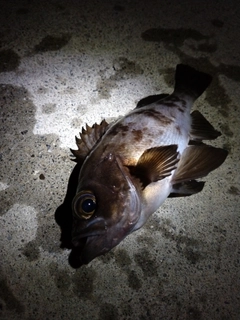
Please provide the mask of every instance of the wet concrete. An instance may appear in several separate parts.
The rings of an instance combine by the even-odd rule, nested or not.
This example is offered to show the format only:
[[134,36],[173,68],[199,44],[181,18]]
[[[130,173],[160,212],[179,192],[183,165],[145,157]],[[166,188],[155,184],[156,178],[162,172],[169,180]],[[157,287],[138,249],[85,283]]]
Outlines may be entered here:
[[[236,1],[218,1],[198,4],[188,1],[99,1],[95,0],[81,1],[9,1],[2,0],[0,6],[0,123],[0,319],[115,319],[199,319],[238,320],[240,315],[240,214],[239,205],[240,185],[239,181],[240,91],[240,49],[238,43],[240,32],[240,4]],[[70,147],[75,148],[75,136],[86,123],[91,124],[123,115],[135,106],[140,99],[153,94],[170,93],[174,82],[174,71],[177,63],[186,63],[213,76],[213,83],[194,105],[223,135],[211,144],[229,150],[229,156],[223,165],[208,176],[202,192],[189,198],[168,199],[143,228],[132,234],[113,250],[78,269],[73,268],[74,262],[70,254],[71,209],[70,204],[78,169],[70,159]]]

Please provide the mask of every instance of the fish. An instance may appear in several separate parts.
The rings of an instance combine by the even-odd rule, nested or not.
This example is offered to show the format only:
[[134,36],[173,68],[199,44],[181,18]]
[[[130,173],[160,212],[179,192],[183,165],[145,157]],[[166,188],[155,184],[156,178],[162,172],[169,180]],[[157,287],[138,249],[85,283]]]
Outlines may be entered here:
[[179,197],[195,195],[203,189],[205,182],[197,180],[206,176],[221,165],[225,160],[228,154],[227,150],[207,145],[202,141],[215,139],[221,135],[198,110],[191,112],[194,101],[205,91],[212,81],[212,75],[199,71],[188,65],[178,64],[176,68],[174,89],[172,94],[161,94],[150,96],[139,101],[135,108],[119,119],[109,124],[104,120],[99,124],[83,127],[79,138],[76,137],[77,150],[71,150],[76,162],[81,163],[76,193],[72,202],[72,244],[76,251],[79,266],[87,264],[97,257],[106,253],[115,247],[126,237],[143,226],[149,218],[163,203],[169,197]]

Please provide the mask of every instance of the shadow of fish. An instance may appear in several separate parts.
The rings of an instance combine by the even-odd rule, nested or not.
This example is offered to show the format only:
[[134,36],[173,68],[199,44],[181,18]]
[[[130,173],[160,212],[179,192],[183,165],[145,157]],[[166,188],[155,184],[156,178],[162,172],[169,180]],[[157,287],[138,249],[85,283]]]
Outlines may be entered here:
[[227,155],[227,151],[204,144],[202,140],[216,139],[220,134],[198,111],[190,112],[193,102],[201,95],[211,82],[211,76],[205,73],[200,72],[186,65],[181,64],[176,67],[174,92],[170,95],[163,94],[148,97],[140,101],[135,109],[111,125],[104,121],[100,124],[95,124],[91,127],[87,126],[76,140],[78,150],[71,150],[78,162],[83,162],[78,181],[77,191],[72,204],[73,213],[72,242],[78,253],[79,265],[86,264],[98,256],[107,252],[117,245],[129,234],[143,226],[151,214],[157,210],[168,196],[187,196],[201,192],[205,182],[195,180],[205,176],[223,163]]

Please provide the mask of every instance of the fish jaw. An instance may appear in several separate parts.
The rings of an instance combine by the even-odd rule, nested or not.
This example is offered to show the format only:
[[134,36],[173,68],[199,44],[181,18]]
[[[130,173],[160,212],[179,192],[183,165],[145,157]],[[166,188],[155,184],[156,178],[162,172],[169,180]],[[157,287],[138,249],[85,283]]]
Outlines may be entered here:
[[74,247],[77,251],[78,255],[78,259],[80,263],[80,265],[87,264],[96,257],[110,250],[111,249],[107,250],[107,246],[103,242],[106,237],[107,229],[107,225],[105,219],[97,218],[93,219],[87,222],[84,220],[80,221],[74,218],[72,237],[72,242]]
[[[123,240],[127,235],[131,233],[139,219],[141,214],[141,202],[137,191],[129,176],[128,170],[121,165],[121,160],[116,156],[112,154],[104,158],[95,170],[83,170],[86,175],[86,180],[84,175],[80,179],[78,187],[78,192],[73,200],[73,215],[72,242],[78,256],[79,264],[87,264],[95,258],[109,251]],[[79,197],[83,195],[84,190],[90,190],[95,195],[97,207],[91,217],[86,219],[78,215],[76,211],[76,203]],[[102,172],[108,172],[110,175],[104,177]]]
[[100,230],[96,231],[96,233],[92,232],[87,235],[83,229],[81,234],[78,229],[78,234],[75,238],[74,236],[72,241],[74,246],[77,250],[78,254],[78,258],[80,265],[87,264],[97,257],[106,253],[116,246],[130,233],[133,226],[129,225],[130,228],[123,226],[122,221],[121,221],[113,227],[108,227],[106,224],[105,227]]
[[[86,224],[84,220],[78,220],[75,218],[73,224],[75,227],[73,228],[72,239],[73,246],[78,249],[78,259],[80,260],[80,264],[87,264],[95,258],[108,252],[122,241],[126,236],[132,232],[136,223],[137,223],[140,216],[137,211],[137,208],[139,204],[139,201],[135,202],[133,198],[131,210],[137,212],[136,221],[128,219],[129,213],[129,208],[126,208],[118,222],[113,219],[106,219],[95,217],[90,221]],[[118,215],[120,213],[116,213],[114,216]]]

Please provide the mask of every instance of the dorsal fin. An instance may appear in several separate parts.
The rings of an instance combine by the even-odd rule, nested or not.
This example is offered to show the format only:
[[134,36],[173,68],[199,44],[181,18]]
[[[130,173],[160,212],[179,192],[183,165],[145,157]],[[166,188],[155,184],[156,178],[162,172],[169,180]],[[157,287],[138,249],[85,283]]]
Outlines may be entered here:
[[167,146],[164,146],[151,148],[144,151],[144,152],[139,159],[136,166],[128,166],[130,173],[136,177],[141,181],[143,188],[144,188],[149,184],[165,178],[171,175],[172,170],[174,170],[178,161],[179,161],[177,149],[177,145],[171,145]]
[[214,129],[214,128],[205,118],[200,112],[196,110],[191,113],[191,117],[192,121],[190,135],[190,139],[196,141],[209,140],[215,139],[222,134],[218,131]]
[[78,149],[79,150],[76,150],[70,149],[73,154],[73,155],[77,158],[73,160],[77,162],[82,161],[88,154],[96,144],[106,131],[109,125],[104,119],[100,124],[95,123],[92,127],[89,127],[86,123],[86,129],[82,127],[82,131],[80,134],[80,138],[76,138],[76,142]]
[[176,170],[172,179],[172,185],[177,184],[186,181],[197,179],[206,176],[210,172],[217,168],[223,163],[226,158],[228,153],[225,149],[217,148],[203,144],[200,145],[193,145],[186,148],[181,156],[180,160],[178,164],[177,170]]
[[136,109],[139,108],[143,107],[158,101],[164,99],[170,95],[168,94],[159,94],[155,95],[151,95],[144,98],[140,100],[137,104]]

